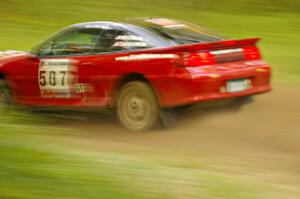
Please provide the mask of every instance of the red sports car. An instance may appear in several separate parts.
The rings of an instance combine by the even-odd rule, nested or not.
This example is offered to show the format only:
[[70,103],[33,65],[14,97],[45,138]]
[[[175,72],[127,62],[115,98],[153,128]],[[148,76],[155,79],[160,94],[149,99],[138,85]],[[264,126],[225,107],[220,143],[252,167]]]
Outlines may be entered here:
[[160,18],[139,19],[131,23],[101,22],[91,22],[72,25],[53,35],[35,47],[29,52],[7,51],[0,53],[1,107],[3,108],[10,103],[25,105],[33,107],[88,108],[94,109],[103,107],[115,110],[119,120],[126,127],[133,130],[142,130],[152,128],[160,119],[160,110],[167,108],[177,107],[216,99],[239,98],[269,91],[270,87],[270,66],[261,57],[259,50],[256,45],[258,38],[234,40],[228,40],[202,28],[178,21]]

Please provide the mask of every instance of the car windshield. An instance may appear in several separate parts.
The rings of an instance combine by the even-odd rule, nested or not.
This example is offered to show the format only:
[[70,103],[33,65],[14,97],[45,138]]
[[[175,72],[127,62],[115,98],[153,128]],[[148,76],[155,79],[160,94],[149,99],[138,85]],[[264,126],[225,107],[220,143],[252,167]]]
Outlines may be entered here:
[[148,30],[158,35],[164,39],[168,41],[170,41],[176,44],[185,44],[200,43],[211,42],[215,41],[224,40],[224,38],[220,36],[216,33],[206,30],[206,29],[196,25],[178,21],[167,19],[160,18],[156,18],[154,19],[146,19],[135,21],[139,23],[139,25]]
[[51,50],[51,46],[53,42],[54,41],[64,35],[65,35],[70,32],[78,28],[71,27],[67,27],[53,34],[43,41],[37,45],[32,48],[31,51],[32,53],[36,54],[40,54],[42,50],[46,50],[44,49],[49,48],[49,50]]

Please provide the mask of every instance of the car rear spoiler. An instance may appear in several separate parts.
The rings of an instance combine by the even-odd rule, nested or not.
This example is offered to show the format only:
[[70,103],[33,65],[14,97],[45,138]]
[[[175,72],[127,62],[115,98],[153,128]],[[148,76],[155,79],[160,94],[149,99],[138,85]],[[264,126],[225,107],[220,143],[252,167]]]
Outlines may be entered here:
[[229,48],[233,47],[250,46],[255,46],[256,44],[260,39],[261,38],[250,38],[248,39],[232,40],[216,41],[218,42],[203,43],[188,45],[181,46],[175,47],[182,50],[194,51],[192,50],[216,50]]
[[242,47],[243,46],[255,46],[258,41],[260,41],[260,38],[249,38],[247,39],[229,40],[225,40],[212,42],[204,43],[188,44],[175,46],[164,48],[155,49],[154,51],[159,52],[175,52],[173,51],[182,52],[188,52],[198,50],[217,50]]

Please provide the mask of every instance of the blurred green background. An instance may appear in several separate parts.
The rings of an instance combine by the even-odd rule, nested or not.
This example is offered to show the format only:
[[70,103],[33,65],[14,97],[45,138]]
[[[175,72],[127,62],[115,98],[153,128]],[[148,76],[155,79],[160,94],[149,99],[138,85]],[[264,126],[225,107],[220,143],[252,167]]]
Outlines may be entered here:
[[231,38],[261,37],[262,41],[260,45],[263,54],[266,60],[274,67],[275,75],[275,83],[282,83],[295,84],[300,82],[300,60],[299,56],[300,48],[300,0],[217,0],[213,1],[205,0],[121,0],[51,0],[47,1],[41,0],[0,0],[0,50],[13,49],[27,50],[54,32],[70,24],[81,22],[103,20],[123,20],[124,18],[142,16],[160,16],[186,20],[205,26]]
[[[85,137],[74,129],[51,127],[47,118],[37,117],[31,114],[24,114],[19,113],[0,125],[0,198],[15,199],[34,198],[38,199],[57,198],[67,199],[88,198],[102,199],[113,198],[131,199],[152,198],[205,198],[209,199],[220,198],[224,199],[295,198],[293,194],[297,189],[297,184],[291,182],[289,186],[266,183],[250,173],[242,172],[244,159],[240,158],[234,166],[226,168],[222,167],[223,159],[208,159],[204,156],[189,158],[190,154],[175,155],[165,154],[160,151],[143,151],[143,149],[114,150],[106,149],[99,153],[94,152],[96,147],[91,149],[88,143],[79,146],[70,141],[74,135]],[[129,17],[152,16],[161,16],[190,21],[216,31],[231,38],[261,37],[263,41],[259,45],[265,58],[274,69],[274,81],[276,85],[288,84],[297,87],[300,83],[300,0],[183,0],[39,0],[0,0],[0,50],[28,50],[36,44],[54,32],[70,24],[89,21],[116,20],[122,20]],[[67,145],[61,138],[61,132],[69,140]],[[226,161],[232,161],[229,157]]]

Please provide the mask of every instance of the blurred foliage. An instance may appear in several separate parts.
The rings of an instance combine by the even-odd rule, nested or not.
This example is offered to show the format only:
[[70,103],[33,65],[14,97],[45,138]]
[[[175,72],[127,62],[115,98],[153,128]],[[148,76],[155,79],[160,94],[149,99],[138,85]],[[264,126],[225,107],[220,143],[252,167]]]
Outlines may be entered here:
[[[78,137],[77,131],[64,128],[34,125],[36,126],[17,124],[15,125],[0,125],[0,198],[7,199],[118,199],[168,199],[191,198],[224,199],[264,199],[268,198],[277,199],[293,198],[298,187],[294,184],[288,186],[267,180],[265,174],[253,170],[245,172],[241,162],[237,163],[233,172],[231,167],[226,167],[222,164],[217,163],[214,157],[209,158],[204,155],[195,157],[188,155],[173,154],[160,151],[145,151],[139,148],[127,151],[123,147],[122,151],[106,150],[99,151],[93,144],[70,142],[71,138],[66,136]],[[232,157],[223,157],[218,161],[227,164],[232,161]]]
[[[125,1],[121,0],[88,0],[84,1],[78,0],[53,0],[49,1],[39,0],[0,0],[0,25],[1,29],[0,36],[0,50],[11,49],[16,49],[27,50],[54,32],[67,25],[75,23],[87,21],[112,20],[123,20],[124,18],[140,16],[162,16],[185,20],[200,24],[233,38],[259,37],[263,38],[260,46],[265,57],[278,73],[285,73],[277,76],[281,83],[285,81],[282,77],[294,83],[294,79],[300,79],[300,60],[299,56],[300,48],[300,19],[300,1],[296,0],[218,0],[214,1],[204,0],[129,0]],[[294,76],[290,76],[293,72]]]
[[[183,157],[173,157],[163,153],[143,154],[139,151],[119,153],[105,152],[95,154],[92,149],[85,151],[77,146],[71,146],[61,141],[59,137],[51,142],[53,134],[59,132],[68,133],[68,129],[58,129],[39,125],[40,120],[45,119],[29,114],[21,114],[8,119],[6,125],[0,124],[0,198],[35,198],[39,199],[54,198],[103,198],[107,199],[112,198],[160,198],[219,198],[226,199],[291,198],[289,194],[298,187],[267,184],[250,173],[241,175],[230,172],[226,172],[218,167],[214,167],[215,162],[209,163],[208,159],[187,160]],[[275,69],[277,82],[300,82],[300,61],[299,57],[300,47],[300,0],[294,0],[195,0],[91,0],[0,0],[0,50],[12,49],[21,50],[28,50],[50,34],[68,25],[80,22],[102,20],[122,20],[129,17],[144,16],[162,16],[190,21],[207,27],[231,38],[241,38],[258,36],[263,38],[260,46],[265,57]],[[21,125],[33,121],[35,125]],[[71,131],[70,135],[74,136],[75,132]],[[285,197],[280,193],[286,193]]]

